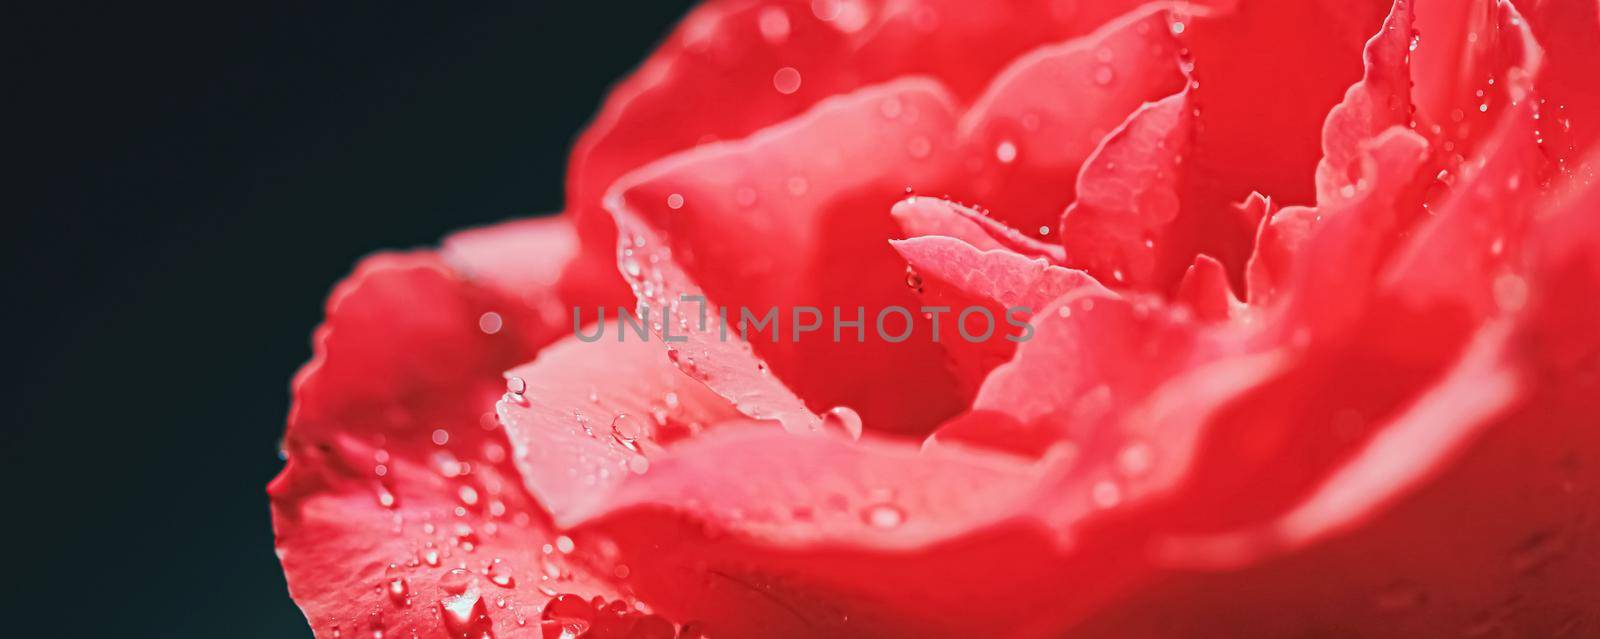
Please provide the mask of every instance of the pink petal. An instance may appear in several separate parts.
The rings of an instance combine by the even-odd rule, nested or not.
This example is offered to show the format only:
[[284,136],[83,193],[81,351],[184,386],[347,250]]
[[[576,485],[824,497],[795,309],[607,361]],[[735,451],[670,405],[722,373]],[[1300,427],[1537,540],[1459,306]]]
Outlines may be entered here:
[[1320,137],[1325,114],[1362,75],[1362,45],[1377,30],[1391,4],[1386,0],[1310,0],[1293,2],[1245,2],[1237,12],[1180,21],[1180,39],[1192,54],[1193,78],[1197,83],[1192,104],[1200,112],[1194,149],[1187,167],[1198,181],[1207,185],[1192,205],[1203,209],[1241,200],[1253,189],[1284,203],[1310,204],[1314,197],[1312,175],[1321,156]]
[[[456,636],[492,630],[499,637],[537,637],[542,606],[557,590],[615,599],[628,594],[613,585],[601,557],[590,554],[552,555],[541,549],[559,540],[538,504],[524,491],[508,456],[508,444],[489,410],[506,386],[498,371],[531,355],[537,347],[509,312],[500,331],[485,331],[482,317],[525,302],[464,280],[432,252],[369,257],[329,298],[327,320],[317,333],[315,359],[296,377],[294,404],[285,441],[288,463],[269,488],[278,550],[292,593],[319,637],[388,635]],[[459,244],[465,263],[484,257]]]
[[1433,204],[1434,214],[1401,249],[1386,275],[1387,285],[1414,304],[1459,304],[1475,314],[1486,314],[1507,302],[1496,298],[1495,287],[1503,273],[1521,259],[1518,249],[1529,224],[1548,161],[1535,136],[1537,100],[1532,84],[1540,72],[1543,56],[1522,18],[1508,5],[1503,5],[1499,14],[1505,57],[1510,65],[1499,84],[1504,101],[1488,134],[1477,143],[1475,160],[1461,162],[1453,179],[1454,186]]
[[[873,439],[854,442],[838,437],[795,436],[761,425],[727,425],[675,447],[644,475],[631,477],[579,528],[615,540],[631,573],[629,584],[672,617],[694,618],[718,636],[808,637],[817,636],[964,636],[985,631],[1000,632],[1079,611],[1103,596],[1089,592],[1069,606],[1042,605],[1057,597],[1061,563],[1049,533],[1013,516],[1034,482],[1026,467],[1007,460],[950,448],[920,452],[912,445]],[[995,569],[1006,570],[1007,579],[993,579]]]
[[982,250],[1002,248],[1027,256],[1043,258],[1053,263],[1065,261],[1065,253],[1059,245],[1046,243],[1027,236],[1013,228],[968,207],[947,200],[912,196],[896,203],[890,211],[906,238],[935,235],[957,238]]
[[569,521],[575,512],[585,510],[631,474],[643,473],[668,442],[697,434],[704,428],[740,415],[731,405],[673,365],[659,344],[646,342],[614,320],[583,333],[594,340],[572,336],[542,351],[536,360],[505,373],[525,386],[524,393],[503,397],[497,408],[512,445],[513,457],[527,488],[559,523]]
[[1225,268],[1220,262],[1204,254],[1196,255],[1194,263],[1185,274],[1174,300],[1187,305],[1202,319],[1213,320],[1227,319],[1242,309],[1242,302],[1235,297],[1229,285]]
[[1414,14],[1408,1],[1402,0],[1395,3],[1379,31],[1367,42],[1364,52],[1365,76],[1347,90],[1342,101],[1330,111],[1324,124],[1322,140],[1323,156],[1316,169],[1317,203],[1337,201],[1343,189],[1356,187],[1362,178],[1360,163],[1362,145],[1390,127],[1406,125],[1410,116],[1410,62]]
[[1531,5],[1519,4],[1537,40],[1546,51],[1547,61],[1535,84],[1541,100],[1540,112],[1543,122],[1538,131],[1544,141],[1542,147],[1558,167],[1569,171],[1577,167],[1579,160],[1587,155],[1600,135],[1600,74],[1594,73],[1592,61],[1600,58],[1600,3],[1583,0],[1545,0]]
[[[922,305],[947,307],[967,316],[968,328],[948,330],[942,341],[951,358],[959,381],[969,398],[992,368],[1010,359],[1018,343],[1026,340],[1032,331],[1031,327],[1017,328],[1054,299],[1079,290],[1110,294],[1086,273],[1051,265],[1043,259],[1030,259],[1002,248],[981,251],[961,240],[938,236],[924,236],[891,243],[921,280]],[[987,308],[990,319],[983,319],[981,314],[964,310],[975,307]],[[989,332],[990,338],[970,341],[965,336],[981,336]]]
[[1077,198],[1061,217],[1061,239],[1067,249],[1068,262],[1113,285],[1168,293],[1175,286],[1200,246],[1199,212],[1184,210],[1183,198],[1185,194],[1183,157],[1189,150],[1192,120],[1189,92],[1184,91],[1138,109],[1119,129],[1111,134],[1083,167],[1078,178]]
[[[1052,0],[976,4],[962,0],[818,0],[750,1],[728,0],[705,3],[692,12],[641,68],[611,92],[591,128],[579,140],[570,159],[567,205],[577,212],[586,242],[598,248],[610,247],[611,227],[600,204],[604,192],[621,176],[648,163],[708,141],[738,139],[803,113],[824,99],[906,76],[928,76],[945,85],[962,103],[974,100],[1001,68],[1027,50],[1083,34],[1142,4],[1144,0],[1113,0],[1065,4]],[[774,84],[777,74],[791,68],[799,84],[786,92]]]
[[1167,10],[1153,5],[1113,21],[1087,36],[1035,49],[1010,64],[992,82],[963,118],[960,127],[976,173],[963,178],[962,195],[985,205],[1009,225],[1031,233],[1040,228],[1053,229],[1060,212],[1074,199],[1074,184],[1063,176],[1074,176],[1102,138],[1144,102],[1172,94],[1187,82],[1178,67],[1178,44],[1168,29]]
[[[731,387],[754,377],[763,385],[787,385],[815,411],[847,405],[860,413],[868,428],[907,433],[924,432],[956,410],[953,377],[942,368],[939,344],[915,336],[900,344],[887,341],[869,324],[886,307],[917,308],[915,293],[907,286],[903,261],[884,241],[896,235],[888,210],[907,185],[934,180],[950,171],[954,138],[950,98],[936,85],[913,78],[826,100],[807,115],[739,142],[708,145],[639,170],[618,184],[608,204],[624,233],[622,270],[634,280],[641,302],[659,308],[697,287],[735,323],[745,309],[757,318],[776,308],[783,336],[768,328],[749,337],[754,356],[739,343],[722,341],[712,332],[694,334],[678,349],[708,374],[701,377],[716,391],[744,406],[751,402]],[[794,317],[804,305],[845,319],[865,318],[860,342],[843,333],[837,341],[825,332],[796,337]],[[679,307],[683,325],[699,325],[698,310]],[[901,110],[891,119],[882,108],[892,102]],[[768,407],[773,412],[789,412],[794,403],[784,399],[785,407]],[[771,376],[758,368],[757,355],[771,366]],[[707,369],[708,362],[729,368],[724,372]]]
[[[1526,307],[1480,329],[1441,377],[1387,418],[1357,452],[1279,517],[1219,535],[1167,539],[1157,545],[1156,556],[1200,572],[1178,570],[1076,631],[1086,637],[1124,637],[1175,628],[1217,636],[1249,634],[1295,635],[1326,627],[1361,636],[1585,636],[1600,627],[1586,611],[1600,593],[1588,570],[1600,557],[1584,539],[1596,471],[1579,461],[1600,453],[1600,440],[1589,426],[1600,396],[1600,341],[1589,327],[1600,321],[1594,305],[1570,303],[1600,294],[1599,228],[1594,214],[1600,191],[1592,182],[1555,204],[1531,240],[1530,296]],[[1247,612],[1234,605],[1240,592],[1249,593],[1254,603]]]

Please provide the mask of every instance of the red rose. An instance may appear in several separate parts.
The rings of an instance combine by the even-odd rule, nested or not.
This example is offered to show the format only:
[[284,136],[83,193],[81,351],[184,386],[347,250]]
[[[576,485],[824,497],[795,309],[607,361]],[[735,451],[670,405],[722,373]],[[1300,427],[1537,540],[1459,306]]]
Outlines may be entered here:
[[[462,232],[433,250],[370,256],[331,296],[312,360],[296,377],[283,472],[270,486],[279,550],[292,593],[319,637],[1539,637],[1600,635],[1600,188],[1592,173],[1600,160],[1600,23],[1595,0],[1238,0],[1145,4],[1136,0],[727,2],[702,5],[609,100],[572,155],[567,214]],[[1024,309],[1025,340],[932,340],[924,317],[903,316],[914,335],[900,342],[869,326],[879,308]],[[656,308],[648,340],[572,335],[573,309]],[[799,334],[798,307],[864,312],[862,335]],[[783,311],[747,343],[717,334],[743,319],[718,310]],[[703,296],[711,324],[703,321],[684,296]]]

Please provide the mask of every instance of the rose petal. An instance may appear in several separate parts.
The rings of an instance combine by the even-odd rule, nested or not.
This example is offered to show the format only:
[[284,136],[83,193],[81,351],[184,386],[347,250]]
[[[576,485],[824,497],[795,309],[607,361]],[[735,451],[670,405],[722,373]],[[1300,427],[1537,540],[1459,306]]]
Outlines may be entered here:
[[1061,217],[1061,237],[1070,265],[1084,269],[1103,282],[1166,294],[1173,290],[1198,251],[1213,253],[1242,271],[1255,223],[1227,213],[1228,208],[1200,209],[1184,204],[1190,192],[1183,164],[1190,147],[1192,116],[1190,94],[1187,90],[1140,108],[1116,131],[1111,134],[1084,165],[1078,177],[1077,198]]
[[1596,139],[1600,137],[1600,78],[1593,71],[1592,61],[1600,58],[1600,3],[1583,0],[1546,0],[1527,6],[1519,5],[1537,40],[1546,52],[1546,63],[1536,82],[1536,90],[1541,99],[1540,110],[1542,122],[1538,133],[1544,140],[1542,147],[1558,168],[1569,171],[1592,149]]
[[[1308,238],[1301,243],[1294,258],[1293,285],[1285,315],[1306,338],[1344,330],[1366,312],[1366,302],[1375,292],[1374,282],[1407,220],[1421,209],[1417,175],[1427,158],[1428,142],[1408,129],[1396,126],[1363,143],[1349,175],[1356,181],[1330,197],[1337,199],[1316,207]],[[1297,224],[1300,213],[1280,212],[1287,225]]]
[[1242,310],[1244,304],[1233,295],[1229,285],[1225,268],[1221,263],[1205,254],[1199,254],[1179,285],[1175,300],[1185,304],[1202,319],[1213,320],[1227,319]]
[[[983,422],[955,422],[938,433],[940,440],[951,438],[1038,458],[1059,442],[1081,445],[1107,428],[1106,423],[1128,413],[1166,381],[1184,371],[1214,359],[1217,353],[1201,338],[1197,325],[1183,313],[1175,313],[1150,300],[1126,300],[1084,286],[1063,296],[1035,314],[1033,338],[1018,346],[1015,358],[995,369],[983,382],[972,409],[1002,414],[1014,423],[1012,428],[982,432]],[[1050,379],[1050,384],[1037,384],[1040,379]]]
[[[941,341],[950,356],[965,395],[969,399],[990,370],[1011,358],[1018,342],[1025,341],[1033,330],[1025,326],[1020,331],[1016,323],[1026,323],[1035,313],[1060,296],[1081,290],[1110,294],[1086,273],[1053,265],[1042,259],[1030,259],[1002,248],[981,251],[961,240],[938,236],[924,236],[891,243],[921,280],[922,305],[955,309],[957,329],[948,329]],[[982,313],[966,311],[972,308],[986,308],[989,317],[982,319]],[[960,323],[964,316],[968,320],[966,326]]]
[[[1585,328],[1600,321],[1595,306],[1569,302],[1600,294],[1600,262],[1595,259],[1600,188],[1591,185],[1556,204],[1533,238],[1532,294],[1524,310],[1484,327],[1446,375],[1394,417],[1354,457],[1282,517],[1226,535],[1163,541],[1156,555],[1192,566],[1245,566],[1222,573],[1177,574],[1108,610],[1075,633],[1090,637],[1119,637],[1176,628],[1218,636],[1249,634],[1296,635],[1327,627],[1362,636],[1583,636],[1600,627],[1586,611],[1598,593],[1589,569],[1600,557],[1580,539],[1586,534],[1596,472],[1581,461],[1600,452],[1600,444],[1588,417],[1600,408],[1600,338]],[[1263,604],[1245,613],[1231,604],[1242,591]]]
[[632,473],[643,473],[668,441],[697,434],[702,428],[740,416],[729,403],[675,367],[659,344],[646,341],[615,320],[549,346],[532,362],[507,372],[508,378],[520,379],[526,390],[520,395],[506,396],[497,407],[513,448],[513,458],[528,489],[559,523],[568,520],[574,511],[584,510]]
[[1537,97],[1533,92],[1533,80],[1539,74],[1544,56],[1518,13],[1506,3],[1499,13],[1505,58],[1510,65],[1499,84],[1505,101],[1491,131],[1477,146],[1478,157],[1456,168],[1455,186],[1432,206],[1435,213],[1402,248],[1386,276],[1386,284],[1413,304],[1458,303],[1477,316],[1506,305],[1509,300],[1496,298],[1495,287],[1506,269],[1520,261],[1519,251],[1539,190],[1537,185],[1549,162],[1538,145],[1534,132]]
[[[964,103],[976,97],[1002,67],[1029,49],[1084,34],[1141,5],[1145,0],[1118,0],[1065,4],[1052,0],[975,4],[964,0],[866,1],[857,0],[711,1],[695,9],[640,69],[611,92],[596,119],[574,147],[569,166],[568,206],[577,212],[586,242],[600,249],[610,248],[612,227],[600,204],[604,193],[621,176],[648,163],[708,141],[738,139],[801,114],[826,98],[905,76],[921,75],[935,78]],[[788,79],[781,88],[775,80],[781,71]]]
[[[294,404],[285,441],[288,464],[270,486],[278,551],[293,595],[319,637],[420,634],[441,636],[490,631],[503,638],[537,635],[540,609],[556,590],[614,598],[622,595],[590,555],[548,556],[541,548],[558,540],[541,509],[522,488],[507,454],[507,442],[488,411],[506,386],[498,371],[533,354],[534,344],[509,315],[501,331],[484,331],[482,316],[523,302],[462,279],[434,253],[369,257],[329,298],[327,321],[317,333],[316,356],[296,377]],[[458,245],[467,263],[481,256]]]
[[906,238],[935,235],[957,238],[981,250],[1003,248],[1030,257],[1044,258],[1053,263],[1062,263],[1065,259],[1065,253],[1059,245],[1046,243],[1027,236],[1013,228],[970,208],[948,200],[913,196],[896,203],[890,211]]
[[1363,55],[1365,70],[1363,78],[1348,89],[1341,102],[1332,108],[1324,123],[1322,138],[1323,157],[1316,167],[1317,203],[1336,202],[1344,189],[1357,187],[1363,176],[1360,165],[1362,145],[1387,129],[1407,124],[1411,110],[1410,54],[1412,47],[1414,14],[1408,0],[1400,0],[1395,3],[1380,29],[1366,44]]
[[1009,225],[1031,233],[1040,228],[1050,230],[1062,210],[1074,199],[1074,184],[1062,176],[1074,176],[1101,139],[1144,102],[1173,94],[1187,82],[1178,67],[1178,44],[1169,31],[1166,8],[1156,4],[1113,21],[1089,35],[1060,44],[1039,47],[1014,61],[994,79],[962,119],[961,131],[977,173],[963,178],[962,194],[984,204]]
[[[1478,424],[1457,421],[1475,408],[1495,405],[1498,384],[1474,378],[1465,368],[1415,407],[1389,443],[1406,445],[1402,455],[1384,460],[1385,442],[1373,442],[1361,480],[1378,489],[1358,496],[1388,501],[1377,511],[1338,502],[1344,494],[1336,481],[1310,500],[1299,521],[1321,526],[1356,516],[1355,524],[1318,543],[1292,546],[1291,554],[1233,571],[1177,574],[1110,609],[1076,633],[1088,637],[1142,636],[1175,627],[1207,636],[1294,636],[1334,628],[1354,636],[1585,636],[1600,628],[1589,611],[1598,592],[1589,570],[1600,558],[1591,545],[1583,544],[1596,476],[1592,466],[1578,462],[1600,451],[1600,444],[1582,417],[1596,409],[1592,400],[1574,404],[1573,386],[1525,402],[1511,415]],[[1254,551],[1256,539],[1232,548],[1210,548],[1212,556]],[[1423,471],[1421,479],[1385,485],[1385,476]],[[1236,606],[1239,593],[1248,593],[1253,603],[1248,612]],[[1588,397],[1596,397],[1591,377]]]
[[[1104,595],[1088,591],[1070,605],[1044,605],[1059,598],[1060,560],[1049,533],[1013,516],[1034,482],[1025,465],[952,448],[919,452],[914,445],[864,438],[860,443],[837,437],[797,437],[769,427],[728,425],[677,446],[642,476],[631,477],[580,529],[615,540],[631,573],[630,584],[656,607],[675,617],[694,618],[720,636],[808,637],[815,636],[965,636],[986,631],[999,632],[1080,612]],[[1112,571],[1106,569],[1095,583],[1107,587]],[[1008,579],[991,578],[1003,566]]]
[[[863,324],[860,341],[819,332],[809,338],[796,333],[801,307],[817,308],[815,320],[863,318],[866,323],[887,307],[915,308],[916,297],[905,282],[904,263],[883,241],[895,235],[888,210],[905,185],[949,174],[953,155],[953,116],[948,95],[936,85],[913,78],[826,100],[807,115],[739,142],[710,145],[664,160],[631,174],[616,186],[609,205],[623,232],[644,239],[642,247],[623,243],[625,274],[636,279],[641,301],[659,307],[676,299],[690,280],[735,321],[747,310],[757,319],[775,308],[783,335],[769,328],[751,335],[749,344],[771,367],[771,374],[819,411],[845,405],[859,412],[868,428],[907,433],[925,432],[956,409],[953,377],[942,368],[939,345],[922,338],[893,344]],[[752,355],[712,334],[698,333],[680,350],[697,359],[740,362],[733,378],[762,375]],[[687,281],[644,295],[654,284],[640,266],[651,270],[681,267]],[[703,377],[717,391],[744,405],[726,385],[731,380],[719,373]],[[890,119],[882,112],[884,103],[897,103],[902,112]]]
[[1325,114],[1362,75],[1362,46],[1379,27],[1391,4],[1385,0],[1311,0],[1299,2],[1246,2],[1235,12],[1180,20],[1174,27],[1192,55],[1193,78],[1198,84],[1192,100],[1199,113],[1194,149],[1185,168],[1207,186],[1191,205],[1202,209],[1240,200],[1254,189],[1284,203],[1312,203],[1315,167],[1321,157],[1320,136]]

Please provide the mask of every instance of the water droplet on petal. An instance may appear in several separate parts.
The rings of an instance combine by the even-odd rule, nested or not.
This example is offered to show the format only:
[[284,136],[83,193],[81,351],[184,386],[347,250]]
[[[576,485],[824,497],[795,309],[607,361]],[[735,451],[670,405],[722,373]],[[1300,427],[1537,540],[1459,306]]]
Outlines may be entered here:
[[805,177],[801,176],[794,176],[786,179],[786,188],[790,194],[796,197],[804,195],[809,190],[809,184]]
[[880,112],[882,116],[888,119],[894,119],[899,117],[903,110],[903,104],[898,98],[890,97],[881,102],[879,106]]
[[495,559],[491,564],[488,570],[487,575],[491,582],[500,587],[507,588],[511,588],[515,586],[515,581],[508,566],[501,559]]
[[1017,148],[1015,144],[1008,139],[999,143],[996,149],[996,156],[999,161],[1004,164],[1009,164],[1016,160],[1017,154]]
[[441,589],[448,594],[463,594],[476,583],[476,577],[469,571],[462,569],[452,569],[441,576],[438,584]]
[[859,440],[863,431],[862,419],[855,410],[846,406],[838,406],[828,410],[821,416],[823,428],[844,432],[853,440]]
[[917,136],[908,141],[907,146],[907,151],[911,158],[916,159],[923,159],[928,157],[931,153],[932,149],[932,145],[929,139],[923,136]]
[[670,209],[677,210],[682,208],[684,204],[684,198],[681,194],[673,193],[668,196],[666,201],[667,205]]
[[1114,71],[1108,66],[1098,66],[1094,72],[1093,77],[1095,84],[1102,86],[1108,86],[1114,81],[1115,77]]
[[586,634],[594,621],[595,608],[592,603],[575,594],[559,594],[546,603],[541,615],[546,631],[554,630],[556,634],[546,632],[544,636],[549,637],[575,638]]
[[625,413],[618,413],[611,422],[611,435],[616,442],[631,450],[638,450],[637,441],[646,435],[646,428],[642,421]]
[[385,588],[390,599],[395,605],[404,606],[409,605],[410,586],[408,580],[401,574],[403,570],[396,564],[390,564],[386,574],[391,577]]
[[785,67],[778,69],[775,73],[772,80],[774,88],[780,93],[785,95],[789,95],[795,93],[800,88],[802,80],[800,72],[793,67]]
[[483,333],[491,335],[497,334],[503,328],[503,319],[501,315],[495,312],[491,311],[482,314],[478,321],[479,328]]
[[764,9],[760,14],[758,25],[763,38],[772,44],[780,44],[788,39],[791,27],[788,15],[782,7],[772,6]]
[[1117,463],[1121,472],[1130,477],[1137,477],[1149,472],[1152,464],[1152,453],[1149,445],[1142,443],[1133,443],[1122,449],[1118,454]]
[[905,512],[895,505],[887,503],[880,503],[869,506],[862,513],[863,521],[874,528],[885,529],[895,528],[903,524],[906,518]]

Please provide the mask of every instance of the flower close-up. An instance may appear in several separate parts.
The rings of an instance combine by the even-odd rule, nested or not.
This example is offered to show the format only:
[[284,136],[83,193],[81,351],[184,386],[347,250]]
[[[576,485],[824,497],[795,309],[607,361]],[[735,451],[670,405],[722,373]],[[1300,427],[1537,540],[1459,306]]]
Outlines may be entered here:
[[456,231],[429,248],[370,254],[330,292],[310,360],[293,378],[282,469],[268,487],[275,547],[291,595],[317,638],[1023,638],[1600,637],[1600,105],[1600,3],[1595,0],[705,0],[608,94],[568,155],[564,210]]

